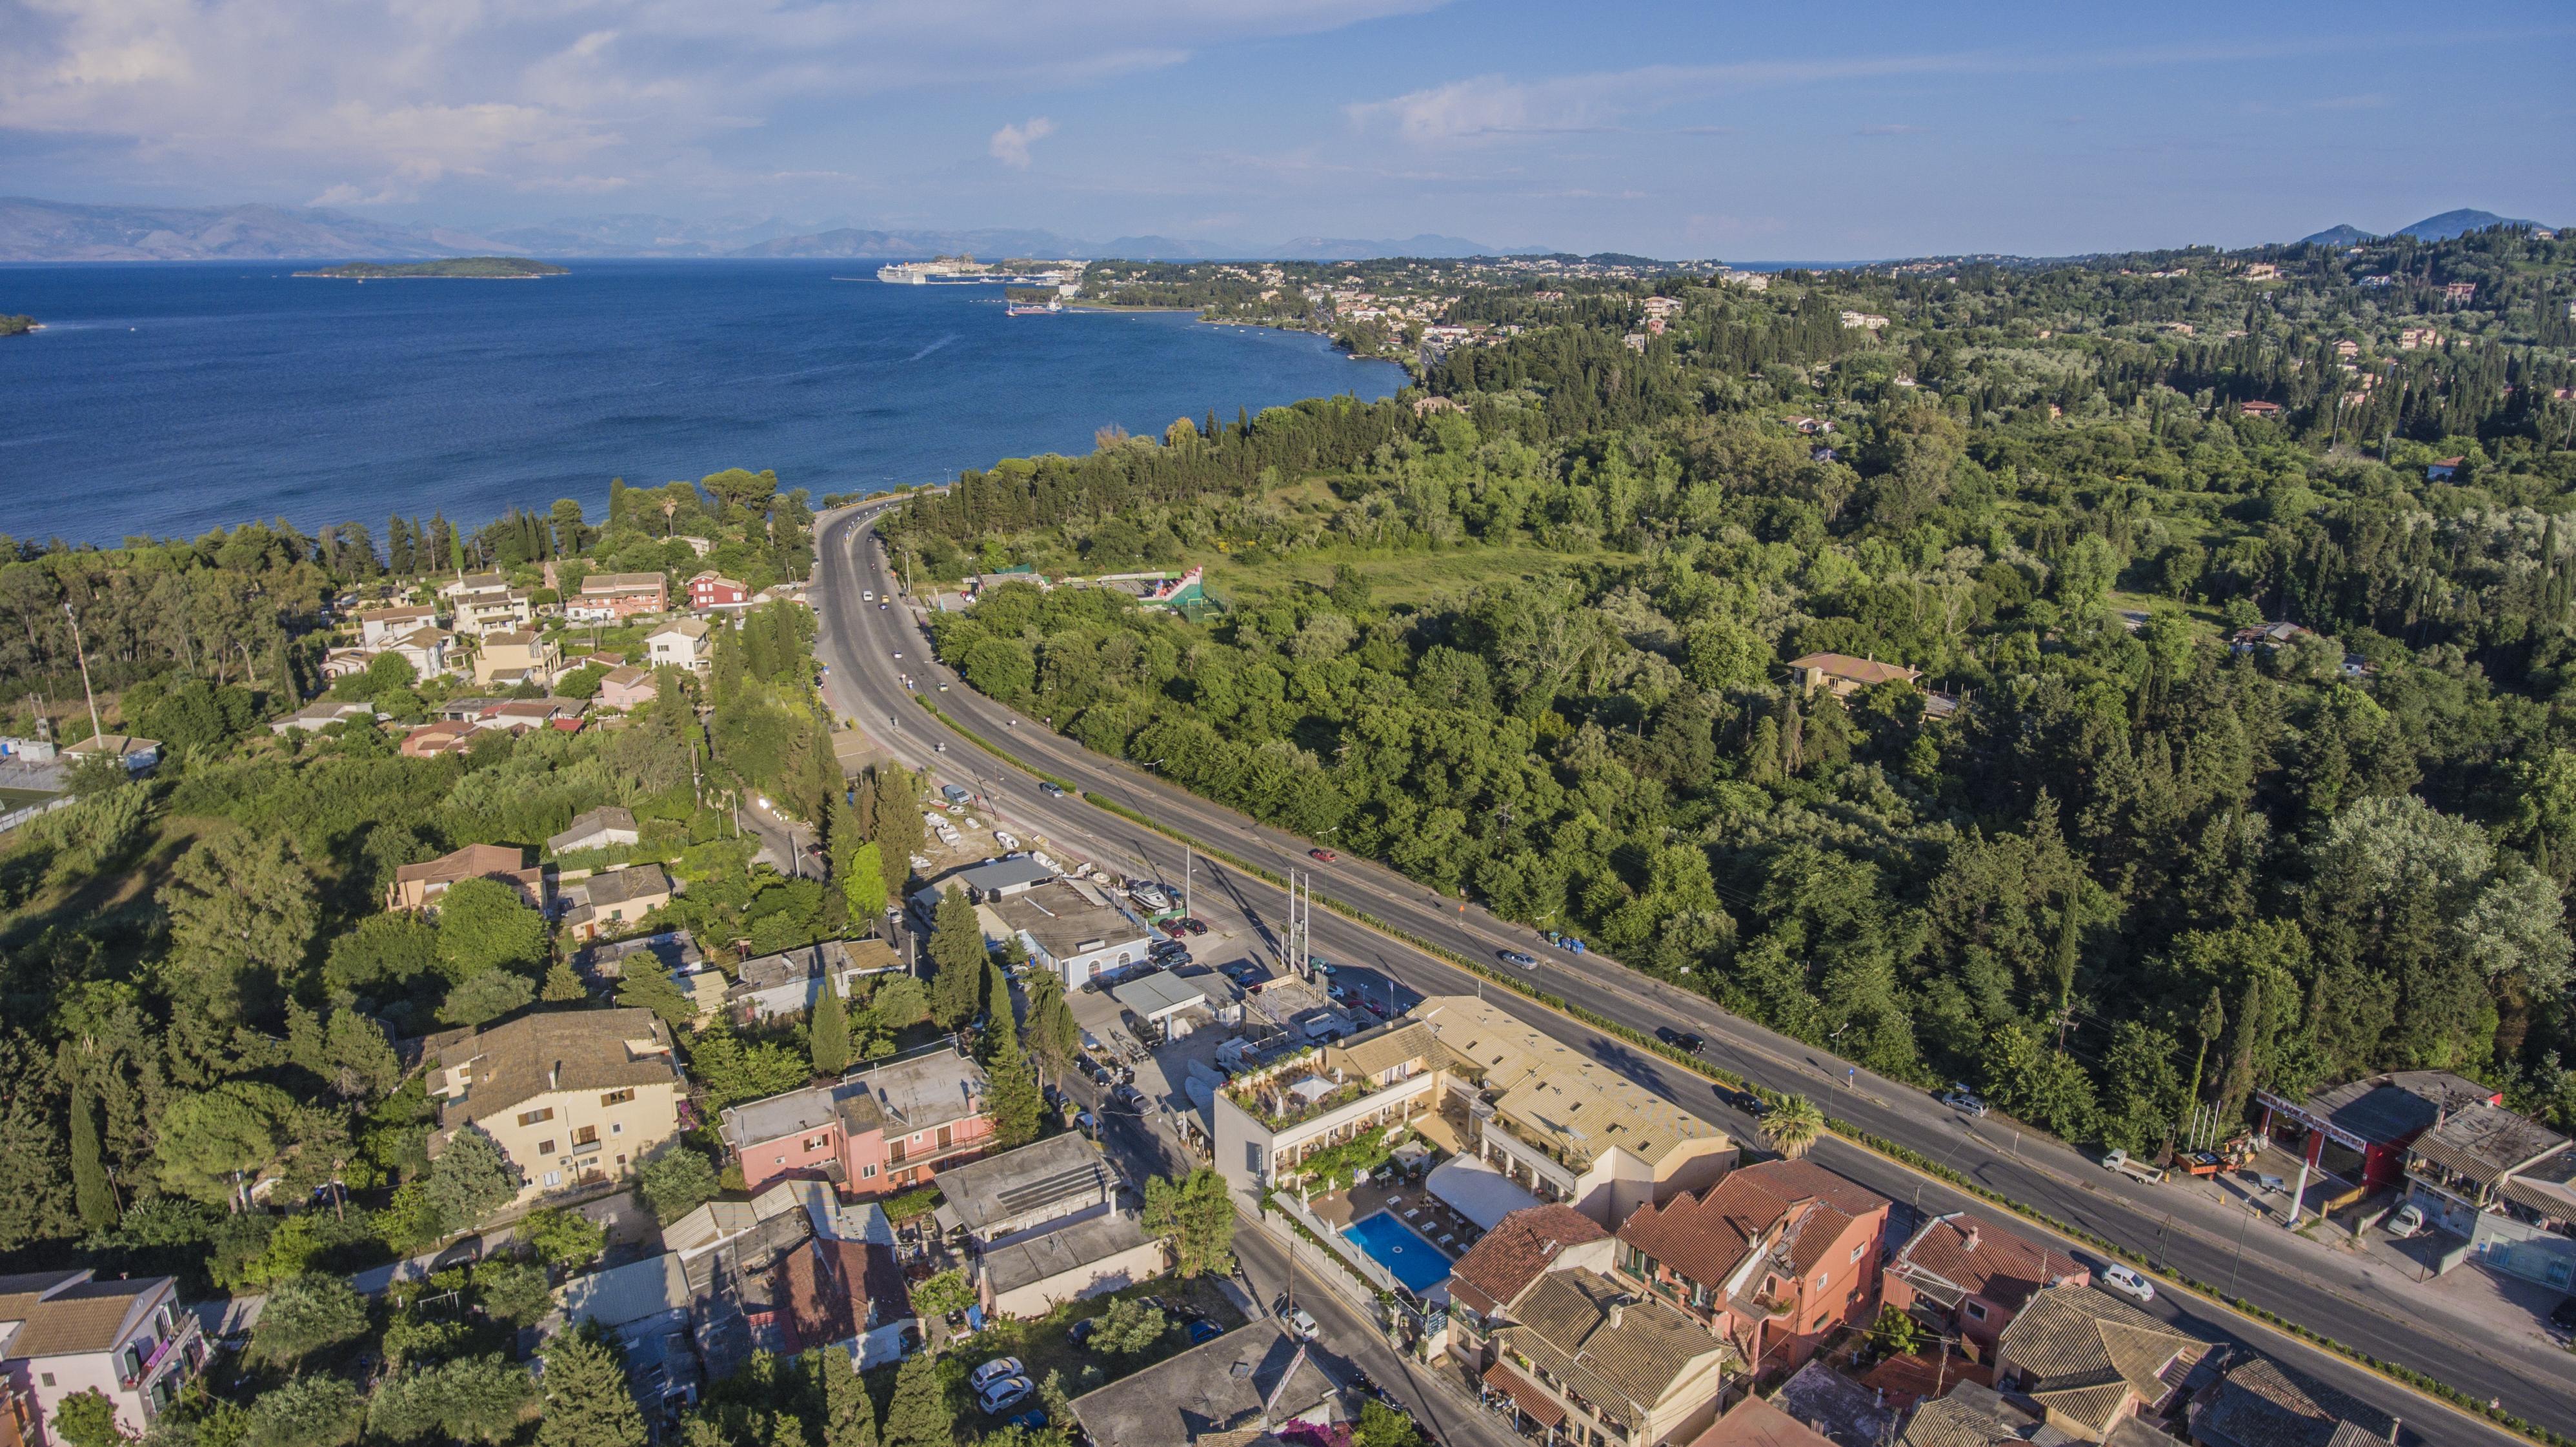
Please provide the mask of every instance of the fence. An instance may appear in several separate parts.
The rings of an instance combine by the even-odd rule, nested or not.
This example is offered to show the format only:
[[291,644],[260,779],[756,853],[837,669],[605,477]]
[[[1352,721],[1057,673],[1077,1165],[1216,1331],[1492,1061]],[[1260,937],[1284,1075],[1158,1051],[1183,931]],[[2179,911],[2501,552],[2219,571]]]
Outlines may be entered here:
[[[1294,1229],[1273,1225],[1265,1219],[1274,1236],[1284,1241],[1298,1265],[1322,1279],[1374,1317],[1379,1291],[1396,1292],[1397,1284],[1385,1269],[1364,1258],[1353,1259],[1337,1251],[1326,1253]],[[1274,1211],[1312,1232],[1316,1240],[1339,1241],[1336,1231],[1290,1198],[1274,1195],[1264,1214]]]
[[77,802],[73,796],[66,794],[19,808],[6,814],[0,814],[0,834],[4,834],[30,821]]

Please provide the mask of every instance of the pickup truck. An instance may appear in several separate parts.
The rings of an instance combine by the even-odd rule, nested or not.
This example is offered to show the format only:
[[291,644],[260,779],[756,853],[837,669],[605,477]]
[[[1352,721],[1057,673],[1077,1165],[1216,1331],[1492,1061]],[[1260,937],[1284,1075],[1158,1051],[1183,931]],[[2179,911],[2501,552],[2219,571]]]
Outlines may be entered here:
[[2113,1149],[2104,1156],[2102,1163],[2105,1168],[2150,1185],[2163,1184],[2169,1172],[2130,1157],[2124,1149]]

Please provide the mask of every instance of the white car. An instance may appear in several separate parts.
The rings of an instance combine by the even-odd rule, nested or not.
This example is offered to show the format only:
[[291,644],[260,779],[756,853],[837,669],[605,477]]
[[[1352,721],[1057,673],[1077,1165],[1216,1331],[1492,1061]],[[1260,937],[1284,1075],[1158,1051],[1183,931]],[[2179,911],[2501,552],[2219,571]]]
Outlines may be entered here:
[[1282,1314],[1282,1321],[1295,1335],[1312,1341],[1320,1330],[1314,1318],[1303,1307],[1291,1307]]
[[863,590],[863,601],[875,601],[876,595],[873,589]]
[[995,1380],[977,1392],[978,1407],[988,1415],[1000,1413],[1032,1394],[1036,1387],[1025,1375],[1012,1375]]
[[969,1378],[969,1388],[979,1393],[991,1383],[1023,1372],[1023,1365],[1017,1358],[1006,1356],[991,1360],[974,1369]]
[[1020,841],[1009,832],[996,829],[993,834],[997,845],[1006,851],[1017,850],[1020,846]]
[[2102,1268],[2095,1274],[2093,1281],[2097,1287],[2132,1299],[2142,1304],[2152,1302],[2156,1294],[2154,1284],[2132,1268],[2122,1265],[2110,1265]]

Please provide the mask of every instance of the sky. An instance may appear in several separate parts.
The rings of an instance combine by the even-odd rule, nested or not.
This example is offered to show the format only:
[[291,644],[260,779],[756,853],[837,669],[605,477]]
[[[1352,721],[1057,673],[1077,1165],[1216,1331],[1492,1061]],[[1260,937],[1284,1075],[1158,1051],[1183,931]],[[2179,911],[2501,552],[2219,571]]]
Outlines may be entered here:
[[1427,231],[1486,243],[1689,258],[1830,260],[1992,251],[2027,254],[2288,240],[2342,221],[2379,231],[2457,206],[2576,223],[2576,8],[2557,2],[2254,4],[1547,3],[1483,0],[0,0],[0,193],[110,203],[321,205],[377,220],[477,229],[606,213],[895,228],[1030,227],[1086,239],[1155,234],[1254,247],[1295,237],[1403,238]]

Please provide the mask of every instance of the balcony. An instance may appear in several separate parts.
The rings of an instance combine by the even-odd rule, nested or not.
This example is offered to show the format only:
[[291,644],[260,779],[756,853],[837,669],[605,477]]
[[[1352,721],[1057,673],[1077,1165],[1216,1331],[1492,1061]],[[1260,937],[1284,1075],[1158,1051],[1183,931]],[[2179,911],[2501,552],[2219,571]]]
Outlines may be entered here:
[[1551,1184],[1564,1194],[1571,1196],[1580,1172],[1590,1168],[1589,1156],[1578,1157],[1497,1113],[1485,1122],[1482,1143],[1511,1160],[1527,1166],[1535,1176]]
[[598,1156],[603,1149],[603,1142],[597,1139],[573,1143],[569,1155],[577,1160],[586,1157]]

